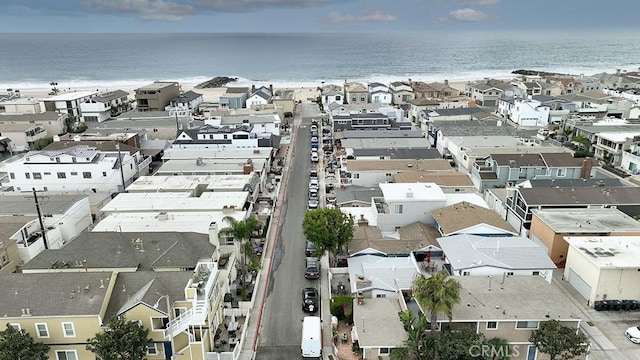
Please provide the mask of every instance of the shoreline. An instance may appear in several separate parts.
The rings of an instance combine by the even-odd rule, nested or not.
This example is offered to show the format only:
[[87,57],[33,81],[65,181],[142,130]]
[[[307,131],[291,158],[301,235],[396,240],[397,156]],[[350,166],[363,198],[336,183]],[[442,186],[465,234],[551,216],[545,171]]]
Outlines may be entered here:
[[[262,86],[268,87],[273,84],[274,90],[283,90],[306,91],[315,90],[323,84],[328,85],[332,84],[343,86],[344,80],[341,82],[319,82],[315,84],[295,83],[291,83],[292,86],[287,86],[283,84],[264,82],[247,82],[245,79],[240,81],[230,82],[221,87],[211,88],[195,88],[200,83],[178,83],[183,92],[192,91],[202,94],[205,101],[217,101],[224,92],[226,87],[250,87],[254,85],[258,88]],[[101,93],[117,90],[122,90],[129,93],[129,97],[135,97],[135,89],[153,82],[149,81],[138,86],[124,86],[120,87],[80,86],[68,87],[61,83],[57,86],[60,91],[58,94],[63,94],[77,92],[94,91]],[[454,77],[448,80],[449,86],[460,91],[464,91],[465,85],[469,82],[479,81],[488,78],[506,81],[519,77],[515,74],[509,74],[512,76],[488,76],[480,78],[458,79]],[[42,99],[50,96],[51,87],[27,88],[23,88],[15,87],[14,90],[20,90],[21,98],[31,98]],[[423,81],[419,78],[406,78],[404,79],[398,79],[393,81]],[[436,81],[425,81],[426,82],[438,82],[443,83],[445,79],[441,79]],[[355,80],[346,79],[350,82],[368,83]],[[159,80],[162,81],[174,81],[172,80]]]

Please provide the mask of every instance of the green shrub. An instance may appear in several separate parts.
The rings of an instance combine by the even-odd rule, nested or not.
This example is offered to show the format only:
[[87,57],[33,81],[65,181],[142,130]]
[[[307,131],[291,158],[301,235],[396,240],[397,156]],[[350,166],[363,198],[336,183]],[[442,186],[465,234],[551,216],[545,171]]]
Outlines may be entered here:
[[353,297],[348,295],[340,295],[338,296],[334,296],[331,300],[330,307],[330,311],[332,315],[337,317],[339,320],[343,320],[349,323],[353,323]]

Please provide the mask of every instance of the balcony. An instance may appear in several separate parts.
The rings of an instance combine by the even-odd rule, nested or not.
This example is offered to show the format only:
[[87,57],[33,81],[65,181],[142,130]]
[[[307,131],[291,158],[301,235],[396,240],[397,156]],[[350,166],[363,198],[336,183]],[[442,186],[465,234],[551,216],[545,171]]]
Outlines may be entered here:
[[375,206],[378,214],[390,214],[388,205],[385,201],[384,198],[379,197],[375,197],[373,198],[372,199],[373,203]]
[[247,326],[250,315],[250,309],[224,309],[224,318],[222,323],[217,326],[214,337],[214,352],[209,352],[205,353],[205,360],[233,360],[238,359],[243,346],[244,341],[246,337]]

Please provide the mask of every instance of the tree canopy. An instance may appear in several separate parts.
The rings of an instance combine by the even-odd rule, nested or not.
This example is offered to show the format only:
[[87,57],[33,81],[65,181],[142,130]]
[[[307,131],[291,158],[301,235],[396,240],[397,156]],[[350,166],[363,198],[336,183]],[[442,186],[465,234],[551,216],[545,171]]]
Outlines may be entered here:
[[444,314],[450,317],[454,305],[460,301],[459,293],[460,289],[459,283],[449,276],[446,271],[442,271],[427,277],[421,274],[413,280],[413,296],[423,309],[430,315],[431,331],[432,336],[434,337],[436,328],[438,314]]
[[29,334],[22,330],[19,330],[8,324],[4,332],[0,333],[0,360],[45,360],[49,359],[47,354],[50,348],[48,345],[35,341]]
[[548,354],[551,360],[568,360],[588,353],[588,340],[585,334],[584,334],[577,329],[565,326],[555,320],[541,322],[539,329],[533,331],[529,341],[535,345],[540,352]]
[[[252,244],[246,242],[255,231],[259,230],[262,226],[261,222],[257,218],[252,217],[239,221],[230,216],[225,216],[223,219],[229,226],[220,230],[219,234],[232,237],[239,242],[240,251],[243,256],[241,258],[241,263],[242,283],[244,284],[247,272],[247,255],[250,259],[255,260],[255,251]],[[256,261],[249,267],[253,268],[259,267],[259,263]]]
[[143,360],[146,355],[146,350],[152,339],[148,338],[149,329],[140,326],[138,322],[129,321],[124,318],[112,317],[110,324],[104,331],[96,334],[94,338],[88,339],[86,348],[95,354],[98,359],[105,360]]
[[344,213],[336,208],[322,208],[306,212],[302,225],[304,234],[309,241],[316,245],[317,250],[317,254],[323,254],[328,251],[334,254],[338,254],[343,246],[347,245],[353,237],[354,229],[354,220],[352,216]]

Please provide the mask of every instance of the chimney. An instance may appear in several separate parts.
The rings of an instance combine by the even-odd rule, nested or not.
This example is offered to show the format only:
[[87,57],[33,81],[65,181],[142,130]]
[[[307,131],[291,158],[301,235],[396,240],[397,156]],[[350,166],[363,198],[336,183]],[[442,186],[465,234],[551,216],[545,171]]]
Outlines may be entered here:
[[253,164],[252,162],[248,162],[244,164],[243,169],[243,174],[248,175],[252,173],[254,169]]
[[219,259],[219,250],[220,246],[219,233],[219,229],[217,224],[215,221],[210,223],[209,230],[209,243],[215,246],[215,252],[213,256],[214,259]]
[[358,219],[357,224],[359,226],[368,226],[368,221],[364,216],[364,214],[360,214],[360,218]]
[[255,85],[254,83],[251,87],[251,94],[255,93],[256,89]]
[[444,80],[444,85],[447,86],[449,86],[449,83],[447,79]]
[[273,90],[273,86],[271,83],[269,86],[269,89],[272,95],[274,94]]
[[587,157],[583,161],[581,169],[581,178],[586,180],[590,178],[592,169],[593,163],[591,158]]
[[622,69],[616,69],[616,75],[620,74],[621,70]]

